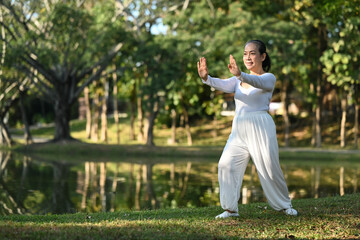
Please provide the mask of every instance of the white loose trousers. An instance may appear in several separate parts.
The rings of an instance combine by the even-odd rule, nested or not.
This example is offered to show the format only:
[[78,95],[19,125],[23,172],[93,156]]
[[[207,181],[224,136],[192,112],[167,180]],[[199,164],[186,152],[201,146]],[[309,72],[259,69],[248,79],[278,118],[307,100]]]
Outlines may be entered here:
[[240,197],[240,191],[244,176],[245,171],[250,157],[255,165],[264,192],[270,206],[276,210],[281,210],[291,208],[291,201],[289,197],[288,190],[279,162],[279,158],[278,147],[275,124],[271,116],[265,111],[247,112],[235,115],[232,125],[232,130],[219,162],[218,167],[218,173],[220,192],[220,202],[223,209],[238,212],[238,201]]

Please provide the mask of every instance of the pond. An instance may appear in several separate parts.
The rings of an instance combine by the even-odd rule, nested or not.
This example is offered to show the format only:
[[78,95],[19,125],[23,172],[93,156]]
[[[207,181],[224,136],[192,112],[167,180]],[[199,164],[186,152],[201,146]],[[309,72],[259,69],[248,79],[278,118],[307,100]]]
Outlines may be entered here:
[[[189,159],[178,159],[169,163],[149,161],[142,159],[132,162],[124,159],[120,162],[98,162],[94,161],[82,162],[58,161],[47,161],[8,152],[0,152],[0,215],[15,214],[36,214],[88,212],[112,212],[127,209],[137,210],[148,209],[187,207],[219,206],[219,187],[217,177],[217,159],[210,160],[189,161]],[[320,161],[310,161],[300,162],[281,159],[281,164],[292,199],[309,198],[315,198],[354,193],[358,191],[359,163],[343,164]],[[250,162],[246,171],[241,191],[240,204],[266,201],[262,191],[254,165]]]

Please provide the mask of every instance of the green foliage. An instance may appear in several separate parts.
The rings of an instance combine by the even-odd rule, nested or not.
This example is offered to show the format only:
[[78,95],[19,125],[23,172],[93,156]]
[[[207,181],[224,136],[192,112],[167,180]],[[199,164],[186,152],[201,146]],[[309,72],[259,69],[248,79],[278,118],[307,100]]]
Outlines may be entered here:
[[329,48],[321,58],[321,60],[325,66],[324,72],[328,77],[328,81],[332,84],[343,88],[349,92],[351,86],[360,84],[359,73],[360,75],[358,60],[360,57],[360,53],[359,49],[360,45],[358,40],[360,36],[359,32],[360,28],[359,9],[359,3],[355,3],[358,1],[339,1],[332,5],[328,4],[324,6],[328,13],[329,35],[331,36],[329,39]]

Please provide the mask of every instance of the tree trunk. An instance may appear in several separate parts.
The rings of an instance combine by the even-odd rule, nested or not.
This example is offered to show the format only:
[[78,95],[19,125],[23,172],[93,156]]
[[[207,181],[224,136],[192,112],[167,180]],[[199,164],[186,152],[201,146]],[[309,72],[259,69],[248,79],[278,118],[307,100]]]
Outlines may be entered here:
[[[138,141],[142,143],[144,142],[144,132],[143,128],[144,128],[143,122],[143,118],[142,101],[142,96],[139,89],[139,93],[137,97],[137,101],[138,123],[139,132],[138,135]],[[141,84],[141,79],[139,79],[139,83],[138,86],[140,90]]]
[[99,138],[99,113],[100,109],[99,104],[99,95],[97,92],[94,97],[93,104],[93,110],[92,125],[92,129],[91,138],[92,140],[97,142]]
[[24,95],[27,93],[24,91],[20,91],[19,96],[20,102],[19,100],[20,105],[19,103],[21,113],[24,126],[24,137],[26,144],[32,144],[33,142],[29,126],[27,119],[26,113],[24,105]]
[[346,143],[346,127],[347,105],[347,96],[344,92],[341,101],[342,117],[341,121],[340,136],[340,145],[342,148],[345,147]]
[[135,115],[137,99],[136,92],[136,81],[134,81],[134,85],[131,87],[133,87],[131,91],[130,102],[130,131],[129,135],[130,140],[134,141],[135,139],[135,126],[134,128],[135,122]]
[[135,128],[134,126],[135,122],[135,118],[136,102],[136,98],[135,101],[131,101],[130,106],[130,140],[135,140]]
[[[312,117],[312,125],[311,132],[312,130],[311,139],[311,146],[315,147],[316,141],[316,124],[315,109],[314,104],[311,109]],[[311,94],[315,94],[315,86],[312,81],[309,86],[310,88],[310,92]]]
[[171,131],[171,137],[170,144],[176,144],[176,124],[177,116],[176,111],[177,110],[173,109],[171,111],[172,122]]
[[[315,108],[315,116],[314,120],[315,126],[315,147],[320,148],[321,146],[322,141],[321,136],[321,99],[322,99],[320,95],[319,95],[321,92],[321,86],[318,85],[317,88],[317,104]],[[321,84],[319,81],[318,84]]]
[[150,110],[153,109],[153,106],[148,99],[144,100],[148,103],[147,110],[144,115],[145,115],[144,122],[144,142],[147,143],[149,131],[149,129],[151,122],[150,124],[150,119],[152,116],[153,112]]
[[66,102],[61,101],[61,102],[57,100],[55,103],[54,107],[55,113],[55,132],[54,141],[67,140],[72,140],[72,138],[70,134],[70,123],[69,125],[70,119],[70,113],[71,105]]
[[12,144],[11,136],[9,131],[6,125],[3,121],[3,117],[1,117],[0,120],[0,145],[6,145],[11,146]]
[[[11,137],[9,132],[4,122],[3,123],[4,116],[0,116],[0,145],[3,145],[7,144],[9,146],[11,146]],[[0,61],[0,65],[2,66],[4,65],[6,49],[6,43],[7,42],[3,41],[2,48],[2,53]],[[1,38],[4,39],[5,39],[5,29],[3,25],[1,27]],[[2,85],[2,78],[3,74],[2,71],[2,67],[0,67],[0,85]],[[3,17],[2,8],[0,8],[0,22],[3,22]]]
[[101,106],[102,104],[101,109],[101,141],[107,143],[108,139],[107,134],[107,113],[106,115],[107,110],[106,97],[104,96],[102,97]]
[[113,95],[114,113],[114,120],[116,128],[116,134],[117,144],[120,144],[120,138],[119,121],[118,103],[118,93],[117,78],[116,69],[116,65],[114,64],[113,68],[114,70],[112,77],[113,75]]
[[[316,120],[316,142],[315,147],[320,148],[322,143],[321,134],[321,114],[322,106],[323,90],[322,86],[323,78],[323,66],[320,60],[317,63],[317,81],[316,79],[317,84],[316,89],[317,103],[315,112]],[[322,24],[318,27],[317,37],[318,35],[317,44],[318,58],[320,59],[327,46],[327,38],[326,25]]]
[[315,113],[313,110],[312,115],[312,130],[311,145],[313,147],[315,147],[316,143],[316,120]]
[[185,106],[183,106],[183,111],[185,126],[187,137],[187,141],[189,146],[193,145],[192,144],[192,139],[190,127],[189,120],[189,118],[187,110]]
[[289,104],[288,93],[288,77],[286,76],[282,85],[281,101],[283,104],[283,115],[285,128],[284,129],[284,141],[285,147],[289,147],[290,143],[290,123],[288,109]]
[[86,87],[84,89],[84,96],[86,111],[86,138],[89,139],[91,138],[91,129],[92,125],[91,116],[91,112],[89,96],[89,89],[90,88]]
[[[5,29],[3,25],[1,27],[1,37],[3,40],[2,49],[2,53],[0,61],[0,65],[3,66],[4,66],[6,50],[6,41],[4,41],[5,39]],[[0,6],[0,21],[2,24],[3,20],[3,16],[2,9]],[[2,69],[2,67],[0,67],[0,76],[3,76]],[[0,85],[2,85],[2,78],[0,78]]]
[[107,174],[106,167],[106,162],[101,162],[100,165],[100,176],[99,180],[100,192],[101,203],[102,211],[105,212],[106,212],[106,193],[105,189],[106,177],[106,172]]
[[108,82],[105,77],[104,81],[103,79],[104,85],[104,93],[102,98],[101,117],[101,141],[107,143],[108,141],[108,136],[107,131],[108,133],[107,125],[108,127],[107,120],[107,105],[108,95],[109,89]]
[[358,90],[359,85],[355,85],[355,99],[354,103],[355,107],[355,114],[354,121],[355,119],[354,126],[354,146],[357,150],[358,146],[358,142],[359,126],[359,109],[360,111],[358,99],[359,97],[359,88]]
[[153,130],[155,122],[155,120],[159,111],[159,103],[157,99],[152,105],[153,106],[152,108],[153,110],[151,111],[147,120],[148,120],[147,135],[146,145],[150,146],[154,146],[154,141],[153,143],[154,138],[153,134]]

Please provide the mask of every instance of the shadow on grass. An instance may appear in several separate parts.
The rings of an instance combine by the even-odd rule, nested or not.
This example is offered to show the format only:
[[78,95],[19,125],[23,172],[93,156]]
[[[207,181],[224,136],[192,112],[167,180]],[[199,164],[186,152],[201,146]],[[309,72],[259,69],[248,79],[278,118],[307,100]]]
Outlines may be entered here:
[[[302,200],[295,203],[302,214],[297,217],[286,216],[282,213],[266,208],[267,204],[240,205],[240,217],[220,220],[215,220],[214,216],[222,210],[218,207],[186,209],[158,210],[135,212],[130,211],[114,213],[102,213],[89,215],[83,214],[47,216],[14,216],[0,220],[0,235],[6,239],[131,239],[248,239],[261,238],[284,239],[293,238],[357,238],[359,233],[359,225],[356,220],[359,220],[359,206],[354,204],[360,195],[358,194],[353,196],[311,200]],[[328,209],[327,203],[333,202],[331,199],[336,199]],[[355,206],[346,209],[348,205]]]
[[0,216],[0,236],[4,239],[138,239],[248,239],[259,238],[263,239],[270,238],[274,239],[319,238],[347,238],[355,239],[360,237],[359,215],[360,211],[359,201],[360,194],[353,194],[340,197],[298,200],[292,202],[300,213],[298,217],[287,216],[268,208],[266,203],[255,203],[247,205],[239,205],[239,211],[240,217],[219,220],[215,220],[214,216],[222,211],[219,207],[149,210],[150,211],[124,211],[113,213],[99,213],[88,215],[84,213],[42,216],[24,216],[20,215]]
[[[54,215],[16,215],[0,216],[0,221],[26,222],[41,223],[94,223],[118,221],[178,220],[195,221],[205,221],[215,220],[214,217],[223,211],[220,207],[202,207],[198,208],[186,208],[164,209],[135,211],[131,210],[124,210],[112,213],[108,212],[87,214],[87,213],[64,214]],[[359,206],[360,193],[355,193],[342,196],[329,197],[316,199],[305,199],[293,200],[293,206],[300,212],[298,217],[287,216],[281,211],[276,211],[269,207],[268,204],[263,202],[239,205],[239,217],[230,219],[240,221],[245,219],[262,220],[280,220],[316,218],[332,218],[342,216],[354,215],[360,218],[360,204]]]
[[185,226],[182,224],[166,224],[166,226],[159,227],[159,224],[155,223],[151,224],[138,224],[117,225],[97,226],[90,225],[90,226],[85,225],[75,226],[60,226],[48,227],[30,228],[23,226],[14,228],[8,227],[7,231],[0,230],[3,234],[4,239],[67,239],[65,240],[74,239],[200,239],[225,239],[225,237],[207,232],[199,232],[199,230],[194,227]]

